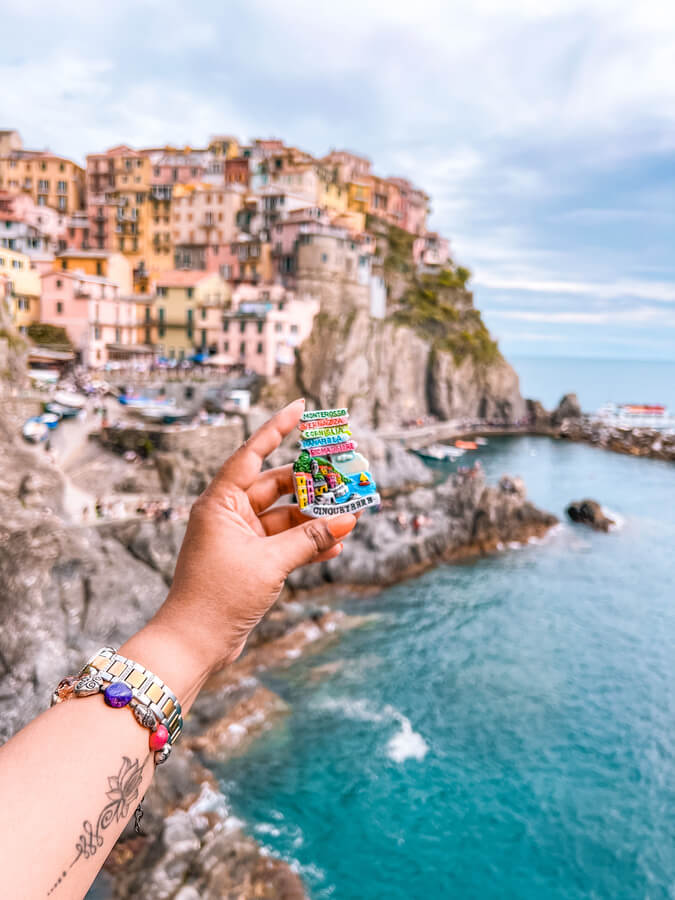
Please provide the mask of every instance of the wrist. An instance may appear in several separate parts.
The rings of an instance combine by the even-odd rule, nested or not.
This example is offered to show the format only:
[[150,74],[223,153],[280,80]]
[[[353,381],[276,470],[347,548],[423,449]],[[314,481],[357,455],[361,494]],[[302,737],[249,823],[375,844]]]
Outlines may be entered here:
[[177,630],[170,627],[160,620],[153,619],[119,648],[119,652],[136,661],[159,676],[176,695],[185,714],[190,707],[210,673],[210,668],[180,635]]

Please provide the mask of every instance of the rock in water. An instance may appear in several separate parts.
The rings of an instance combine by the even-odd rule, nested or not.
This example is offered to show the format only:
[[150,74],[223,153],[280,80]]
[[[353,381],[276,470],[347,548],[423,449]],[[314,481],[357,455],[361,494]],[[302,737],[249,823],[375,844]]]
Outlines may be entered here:
[[577,523],[585,524],[598,531],[608,532],[610,527],[616,523],[605,514],[602,508],[598,502],[591,499],[584,499],[586,500],[572,502],[566,509],[567,514],[571,520]]
[[551,415],[551,425],[560,425],[565,420],[577,420],[582,418],[583,414],[576,394],[572,393],[563,396],[558,406]]

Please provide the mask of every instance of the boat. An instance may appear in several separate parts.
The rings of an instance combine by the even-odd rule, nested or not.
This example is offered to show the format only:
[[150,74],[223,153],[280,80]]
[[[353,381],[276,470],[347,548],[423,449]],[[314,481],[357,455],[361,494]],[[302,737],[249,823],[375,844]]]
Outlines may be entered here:
[[45,409],[47,413],[55,414],[64,419],[77,416],[80,410],[74,407],[66,406],[53,401],[45,404]]
[[47,412],[38,417],[39,421],[46,425],[49,430],[55,429],[58,425],[61,419],[61,415],[54,412]]
[[152,406],[140,409],[131,410],[140,414],[143,419],[153,422],[168,424],[172,424],[181,419],[186,417],[189,413],[186,409],[174,407],[169,404],[161,406]]
[[601,420],[612,424],[633,427],[665,428],[672,425],[673,421],[669,416],[667,406],[660,404],[625,404],[608,403],[597,411],[596,416]]
[[484,437],[475,437],[474,442],[479,446],[484,446],[488,445],[488,439]]
[[22,429],[23,437],[31,443],[38,443],[46,439],[49,430],[47,425],[43,422],[41,422],[39,417],[30,417],[24,424]]
[[468,450],[472,451],[478,449],[478,445],[475,441],[459,440],[459,439],[455,441],[455,447],[462,450],[466,451]]
[[67,391],[57,391],[54,396],[53,401],[61,405],[78,411],[84,407],[85,403],[85,398],[73,392]]
[[434,444],[427,447],[413,451],[423,460],[432,461],[453,461],[463,456],[465,451],[463,449],[441,444]]
[[165,424],[172,424],[188,416],[189,412],[185,409],[181,408],[172,408],[164,411],[162,421]]

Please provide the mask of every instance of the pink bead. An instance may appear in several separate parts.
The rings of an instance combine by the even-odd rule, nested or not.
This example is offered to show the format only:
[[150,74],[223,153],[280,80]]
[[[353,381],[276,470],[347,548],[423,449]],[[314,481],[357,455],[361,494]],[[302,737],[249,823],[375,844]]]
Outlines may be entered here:
[[160,724],[155,731],[151,733],[149,740],[149,748],[154,751],[160,750],[164,747],[168,740],[169,734],[167,729],[164,725]]

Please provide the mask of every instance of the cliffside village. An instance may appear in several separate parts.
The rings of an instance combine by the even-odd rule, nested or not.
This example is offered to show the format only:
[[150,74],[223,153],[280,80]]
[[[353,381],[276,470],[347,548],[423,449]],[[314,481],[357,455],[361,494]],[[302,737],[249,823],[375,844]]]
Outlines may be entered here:
[[437,270],[449,260],[448,241],[426,228],[430,197],[404,178],[376,176],[368,158],[338,149],[319,159],[280,140],[255,140],[245,145],[230,136],[214,137],[206,148],[172,147],[137,149],[122,145],[86,156],[86,167],[49,151],[25,149],[17,131],[0,130],[0,295],[16,327],[32,341],[31,363],[42,366],[71,360],[91,369],[178,365],[184,361],[248,370],[269,377],[294,360],[294,349],[306,338],[321,307],[346,293],[379,318],[387,313],[382,257],[378,256],[375,226],[394,225],[413,235],[413,259],[421,269]]

